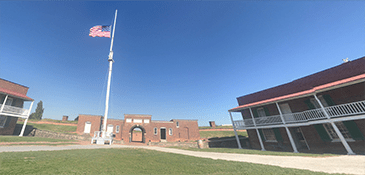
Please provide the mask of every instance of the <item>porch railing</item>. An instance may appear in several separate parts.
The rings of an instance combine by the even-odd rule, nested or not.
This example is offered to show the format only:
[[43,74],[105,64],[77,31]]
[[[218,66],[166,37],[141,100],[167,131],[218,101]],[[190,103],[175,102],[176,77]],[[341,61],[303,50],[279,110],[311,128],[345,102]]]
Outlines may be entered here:
[[[324,108],[330,118],[333,118],[346,116],[353,115],[365,114],[365,101],[360,101],[338,105],[326,107]],[[321,108],[316,109],[308,110],[302,112],[283,114],[284,121],[287,123],[299,123],[311,121],[316,120],[326,119],[325,115]],[[283,123],[279,115],[274,115],[276,116],[271,116],[254,118],[257,126],[274,125]],[[245,119],[243,120],[235,120],[234,123],[237,127],[250,127],[254,126],[252,119]]]
[[4,105],[4,107],[2,111],[1,112],[1,108],[2,104],[0,104],[0,114],[6,114],[4,115],[9,114],[18,115],[19,117],[26,116],[27,116],[29,110],[28,109],[24,109],[19,107],[10,106],[8,105]]

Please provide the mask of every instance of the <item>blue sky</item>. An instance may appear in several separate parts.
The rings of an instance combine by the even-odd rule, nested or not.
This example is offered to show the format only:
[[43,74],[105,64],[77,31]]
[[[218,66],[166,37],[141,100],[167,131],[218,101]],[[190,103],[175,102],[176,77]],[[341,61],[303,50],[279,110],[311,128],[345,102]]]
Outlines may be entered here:
[[0,77],[29,87],[28,96],[35,99],[34,111],[37,102],[42,100],[45,108],[43,118],[61,119],[63,115],[68,115],[71,120],[81,114],[104,115],[110,38],[93,38],[88,36],[89,29],[96,25],[111,25],[117,8],[118,12],[114,44],[114,58],[109,113],[110,118],[122,119],[124,114],[151,114],[153,120],[188,119],[197,119],[200,126],[207,126],[209,121],[215,121],[218,125],[231,123],[227,110],[237,106],[237,97],[282,84],[307,75],[341,64],[344,57],[353,60],[364,56],[365,46],[365,2],[359,1],[318,1],[258,1],[175,1],[171,2],[143,1],[138,2],[118,1],[104,2],[90,1],[74,2],[70,1],[12,2],[0,1]]

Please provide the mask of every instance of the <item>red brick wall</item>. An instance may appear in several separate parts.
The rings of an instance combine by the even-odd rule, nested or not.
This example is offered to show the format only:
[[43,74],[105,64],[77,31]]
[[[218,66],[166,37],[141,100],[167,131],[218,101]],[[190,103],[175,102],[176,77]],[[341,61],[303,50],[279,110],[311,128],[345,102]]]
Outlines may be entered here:
[[[196,140],[200,139],[199,129],[197,121],[191,120],[183,120],[161,121],[151,121],[151,115],[135,115],[129,114],[125,116],[125,120],[108,119],[108,125],[111,124],[113,125],[113,131],[116,140],[123,140],[128,143],[131,135],[130,130],[134,127],[140,128],[145,131],[143,134],[145,142],[151,141],[152,142],[157,142],[161,141],[160,128],[166,128],[166,141],[171,142],[177,141]],[[92,123],[91,128],[90,135],[94,136],[93,135],[94,131],[99,131],[101,116],[85,115],[79,115],[79,118],[77,128],[77,134],[83,134],[85,125],[85,122],[89,121]],[[134,123],[133,120],[136,119],[141,119],[143,123]],[[116,134],[116,127],[118,124],[120,127],[120,132]],[[132,123],[126,123],[127,119],[132,119]],[[154,130],[155,126],[157,129],[157,135],[154,134]],[[148,119],[150,123],[144,123],[144,119]],[[169,135],[169,131],[170,127],[172,130],[172,135]],[[179,122],[179,127],[175,126],[177,121]],[[141,134],[137,136],[138,138],[142,136],[142,132]],[[135,134],[139,132],[134,132]]]
[[84,134],[85,121],[86,122],[88,121],[91,122],[90,136],[93,136],[95,131],[100,131],[101,120],[102,116],[90,115],[79,115],[78,121],[77,130],[76,132],[81,135],[82,134]]
[[[124,121],[123,120],[109,119],[108,118],[107,123],[108,125],[106,126],[111,125],[109,124],[113,125],[113,133],[115,136],[115,138],[113,139],[120,140],[122,139],[122,134],[121,136]],[[117,126],[121,127],[119,129],[119,133],[116,132],[116,130]]]
[[21,94],[26,95],[29,88],[12,82],[5,80],[0,78],[0,88],[3,88],[9,90],[13,92],[16,92]]

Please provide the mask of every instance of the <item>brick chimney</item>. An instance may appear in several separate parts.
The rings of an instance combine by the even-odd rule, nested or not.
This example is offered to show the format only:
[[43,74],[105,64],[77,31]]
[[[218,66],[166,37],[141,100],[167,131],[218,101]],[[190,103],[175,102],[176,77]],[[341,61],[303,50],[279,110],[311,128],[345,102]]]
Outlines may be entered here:
[[64,115],[62,119],[62,121],[68,121],[68,116]]
[[215,128],[216,126],[215,121],[209,121],[210,127]]

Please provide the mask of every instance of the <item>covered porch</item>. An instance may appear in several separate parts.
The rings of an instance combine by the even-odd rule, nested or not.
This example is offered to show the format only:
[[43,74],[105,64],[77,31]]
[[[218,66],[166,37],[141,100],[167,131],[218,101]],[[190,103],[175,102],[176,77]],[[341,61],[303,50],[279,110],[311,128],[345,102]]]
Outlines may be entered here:
[[[257,135],[262,151],[266,150],[262,141],[262,134],[259,133],[259,129],[280,128],[285,128],[287,136],[288,136],[294,152],[298,152],[297,148],[289,128],[292,127],[306,126],[318,124],[328,124],[334,129],[335,135],[338,135],[339,139],[346,150],[348,154],[355,154],[349,145],[335,122],[350,121],[354,120],[365,119],[365,102],[364,89],[365,73],[357,76],[341,80],[315,87],[311,89],[291,94],[268,99],[246,104],[233,108],[228,111],[230,115],[232,124],[235,130],[240,129],[252,129],[256,130]],[[349,97],[345,100],[343,100],[336,105],[330,98],[330,100],[324,99],[326,93],[331,93],[343,91],[344,87],[350,89],[355,86],[362,87],[357,89],[362,95],[355,94],[356,98]],[[303,105],[298,107],[298,101],[300,101]],[[271,109],[271,116],[267,108]],[[351,94],[351,90],[347,90]],[[289,103],[292,108],[290,110]],[[347,100],[347,103],[342,102]]]
[[[10,92],[7,93],[3,91],[0,94],[5,96],[4,100],[0,104],[0,123],[4,125],[5,127],[8,122],[9,124],[9,118],[12,117],[21,118],[25,119],[22,129],[19,135],[19,136],[23,136],[26,125],[34,102],[34,100],[24,95]],[[22,102],[15,105],[12,105],[14,99],[15,99]],[[24,106],[29,106],[28,108],[24,108]]]

